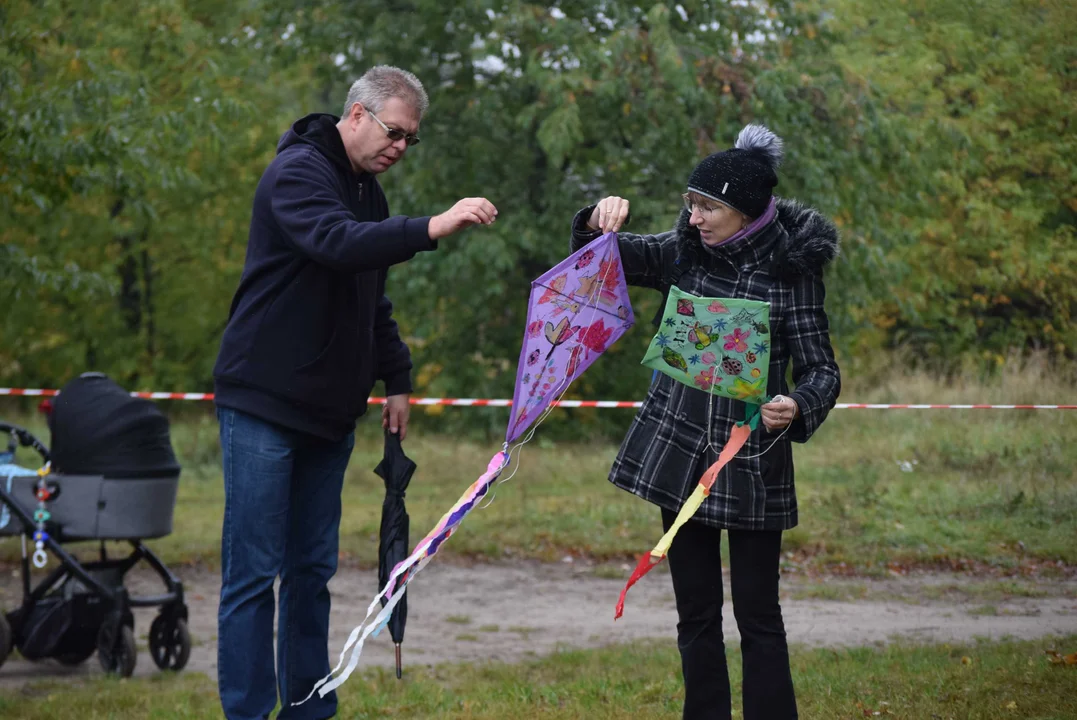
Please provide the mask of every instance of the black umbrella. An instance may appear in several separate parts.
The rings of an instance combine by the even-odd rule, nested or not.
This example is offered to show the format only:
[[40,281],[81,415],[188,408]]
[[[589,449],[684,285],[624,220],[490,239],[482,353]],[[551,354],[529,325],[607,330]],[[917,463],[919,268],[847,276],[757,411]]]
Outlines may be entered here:
[[[386,494],[383,504],[379,545],[379,588],[384,588],[394,567],[409,556],[409,519],[404,502],[405,492],[417,465],[403,453],[399,436],[386,429],[383,458],[374,471],[383,478],[386,488]],[[388,629],[396,647],[396,672],[398,680],[402,676],[401,661],[401,648],[407,616],[406,589],[405,594],[393,610],[388,623]],[[383,598],[382,606],[388,601]]]

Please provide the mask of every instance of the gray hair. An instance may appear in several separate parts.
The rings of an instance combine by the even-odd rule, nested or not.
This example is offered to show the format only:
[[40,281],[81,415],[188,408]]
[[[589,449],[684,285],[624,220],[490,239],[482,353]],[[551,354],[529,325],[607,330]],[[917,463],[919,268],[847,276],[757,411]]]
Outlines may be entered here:
[[390,98],[396,97],[417,110],[420,116],[424,115],[429,105],[428,97],[419,79],[413,73],[391,66],[379,65],[369,69],[350,87],[342,114],[346,117],[355,103],[361,103],[369,112],[380,113]]

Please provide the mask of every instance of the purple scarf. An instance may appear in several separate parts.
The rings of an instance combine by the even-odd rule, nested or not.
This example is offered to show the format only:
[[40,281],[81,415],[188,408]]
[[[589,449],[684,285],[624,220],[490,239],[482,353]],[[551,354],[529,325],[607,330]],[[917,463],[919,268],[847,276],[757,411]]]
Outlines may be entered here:
[[727,246],[736,241],[753,234],[771,222],[776,214],[776,199],[772,197],[764,213],[753,221],[747,226],[743,228],[729,238],[714,246],[703,246],[709,250],[715,250]]

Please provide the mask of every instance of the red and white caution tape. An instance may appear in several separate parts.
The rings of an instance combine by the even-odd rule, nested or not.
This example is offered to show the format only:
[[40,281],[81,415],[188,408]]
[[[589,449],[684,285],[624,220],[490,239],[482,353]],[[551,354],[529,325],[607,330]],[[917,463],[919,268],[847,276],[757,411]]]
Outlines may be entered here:
[[[131,392],[131,396],[157,400],[194,400],[213,401],[213,393],[180,393],[158,392]],[[0,388],[0,396],[31,396],[54,397],[59,395],[59,390],[51,389],[7,388]]]
[[[888,404],[866,403],[838,403],[834,409],[870,410],[1077,410],[1077,404],[1057,405],[1023,404]],[[446,398],[413,397],[410,401],[411,405],[426,406],[481,407],[511,407],[512,399]],[[552,404],[567,408],[639,408],[643,404],[639,401],[561,400]],[[213,401],[214,395],[210,393],[131,392],[132,396],[155,400]],[[60,393],[56,389],[0,388],[0,396],[31,396],[54,397]],[[372,397],[368,400],[372,404],[383,404],[386,398]]]
[[12,388],[0,388],[0,395],[19,396],[54,396],[58,394],[58,390],[34,389]]
[[847,403],[835,405],[835,409],[880,409],[897,410],[904,409],[921,410],[930,409],[967,410],[971,409],[978,410],[1077,410],[1077,405],[1051,405],[987,404],[867,404]]

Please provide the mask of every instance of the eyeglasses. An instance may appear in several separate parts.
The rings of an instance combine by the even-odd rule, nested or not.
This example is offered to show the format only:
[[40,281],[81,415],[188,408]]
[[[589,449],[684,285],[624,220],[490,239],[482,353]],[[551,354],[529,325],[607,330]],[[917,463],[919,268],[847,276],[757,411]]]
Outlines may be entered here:
[[367,111],[370,115],[383,129],[388,137],[394,142],[404,139],[408,146],[416,145],[420,142],[420,138],[416,135],[408,134],[398,129],[388,127],[371,112]]
[[718,209],[718,205],[706,205],[698,203],[692,201],[688,193],[683,193],[682,197],[685,207],[690,213],[694,211],[694,209],[698,209],[701,214],[707,214],[713,212]]

